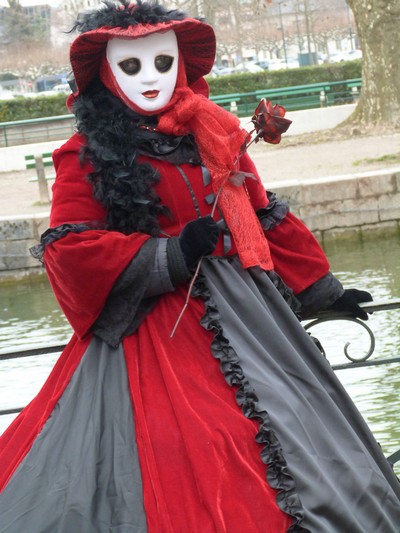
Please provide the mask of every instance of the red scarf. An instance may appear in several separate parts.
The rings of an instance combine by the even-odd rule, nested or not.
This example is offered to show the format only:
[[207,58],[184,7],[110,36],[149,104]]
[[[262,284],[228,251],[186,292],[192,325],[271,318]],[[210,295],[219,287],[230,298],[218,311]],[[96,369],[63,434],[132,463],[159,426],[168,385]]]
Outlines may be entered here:
[[[180,136],[190,133],[194,135],[203,163],[210,171],[214,193],[218,195],[218,204],[234,239],[243,267],[259,266],[266,270],[273,270],[273,265],[267,240],[244,187],[235,185],[229,181],[229,177],[236,172],[241,147],[249,134],[240,125],[239,119],[204,96],[196,93],[187,86],[184,66],[180,56],[179,62],[177,86],[170,102],[159,113],[158,131],[170,135]],[[103,58],[100,74],[103,82],[113,94],[123,100],[126,105],[138,112],[147,115],[152,114],[139,109],[134,103],[129,101],[118,85],[107,60]]]
[[248,134],[240,125],[239,119],[203,96],[195,94],[188,86],[176,89],[174,96],[177,100],[174,106],[160,115],[157,130],[163,133],[175,135],[193,133],[203,162],[210,172],[214,193],[217,194],[222,186],[218,202],[235,242],[243,267],[259,266],[270,271],[273,267],[268,244],[261,226],[243,186],[236,186],[229,181],[230,176],[238,166],[238,157],[241,148]]

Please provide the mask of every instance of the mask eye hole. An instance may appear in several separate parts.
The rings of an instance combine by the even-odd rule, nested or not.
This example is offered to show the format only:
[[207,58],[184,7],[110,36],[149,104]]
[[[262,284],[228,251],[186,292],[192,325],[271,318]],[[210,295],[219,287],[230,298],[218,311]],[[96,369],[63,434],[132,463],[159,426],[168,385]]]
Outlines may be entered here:
[[160,73],[164,73],[169,71],[173,65],[174,59],[172,56],[166,55],[160,55],[155,58],[155,59],[154,63],[156,68]]
[[139,59],[133,57],[122,61],[118,63],[118,65],[125,74],[132,76],[136,74],[140,71],[141,67],[141,63]]

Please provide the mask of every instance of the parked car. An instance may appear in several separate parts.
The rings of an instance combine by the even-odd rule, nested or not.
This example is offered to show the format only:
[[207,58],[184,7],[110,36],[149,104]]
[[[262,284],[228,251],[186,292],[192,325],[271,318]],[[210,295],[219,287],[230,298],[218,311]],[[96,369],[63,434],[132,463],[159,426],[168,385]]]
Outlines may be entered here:
[[70,87],[68,83],[64,84],[58,84],[54,86],[52,90],[56,92],[57,93],[62,93],[69,94],[71,91]]
[[15,96],[11,91],[5,90],[0,89],[0,100],[6,100],[13,99]]
[[247,72],[254,73],[263,72],[264,69],[253,61],[245,61],[247,62],[242,62],[237,64],[235,68],[235,72]]
[[231,74],[235,72],[235,68],[234,67],[230,67],[218,66],[214,65],[210,73],[211,77],[217,77],[226,75]]
[[267,60],[261,60],[259,61],[255,61],[254,63],[262,68],[262,69],[267,70],[269,69],[269,61]]
[[352,50],[331,55],[329,59],[329,63],[336,63],[340,62],[349,61],[362,58],[362,51],[357,49],[356,50]]
[[222,76],[231,74],[249,72],[251,73],[262,72],[265,70],[253,61],[248,61],[246,62],[242,62],[238,64],[234,67],[230,67],[214,66],[210,74],[214,77]]

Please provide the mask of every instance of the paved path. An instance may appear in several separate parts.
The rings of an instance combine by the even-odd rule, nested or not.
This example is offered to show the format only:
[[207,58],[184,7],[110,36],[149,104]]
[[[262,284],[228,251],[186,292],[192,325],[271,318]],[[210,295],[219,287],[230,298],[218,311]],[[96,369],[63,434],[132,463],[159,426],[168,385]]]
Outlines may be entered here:
[[[288,137],[279,145],[275,146],[264,143],[250,146],[249,153],[255,162],[266,187],[273,189],[273,183],[294,180],[302,182],[311,179],[372,171],[393,167],[400,165],[400,133],[376,136],[356,136],[342,140],[336,140],[317,142],[324,134],[315,133],[301,136]],[[39,198],[38,187],[37,183],[29,182],[28,178],[32,175],[32,171],[21,171],[17,172],[0,172],[0,216],[27,215],[49,212],[49,206],[41,206],[37,205]],[[385,156],[387,160],[379,162],[368,162],[367,159],[377,159]],[[397,154],[397,160],[388,163],[389,157]]]

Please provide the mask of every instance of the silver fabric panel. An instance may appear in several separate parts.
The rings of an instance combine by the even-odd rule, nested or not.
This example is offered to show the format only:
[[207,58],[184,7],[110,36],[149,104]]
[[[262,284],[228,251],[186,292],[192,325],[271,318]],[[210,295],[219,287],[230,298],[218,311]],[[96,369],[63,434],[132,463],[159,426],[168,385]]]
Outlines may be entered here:
[[175,290],[175,288],[171,282],[169,274],[167,256],[167,247],[168,239],[164,238],[159,238],[157,241],[157,246],[154,263],[150,275],[148,287],[143,297],[150,297],[162,294],[167,292],[171,292]]
[[147,533],[143,502],[142,487],[131,404],[124,357],[122,346],[114,350],[98,339],[94,337],[64,393],[31,449],[0,496],[0,533]]
[[259,409],[267,411],[274,431],[280,442],[289,470],[295,481],[298,494],[304,509],[305,517],[301,525],[314,533],[400,533],[400,485],[364,421],[327,362],[320,353],[271,282],[266,273],[259,269],[244,272],[238,261],[231,263],[208,257],[202,264],[202,271],[218,311],[224,335],[237,354],[245,376],[254,389],[258,399]]

